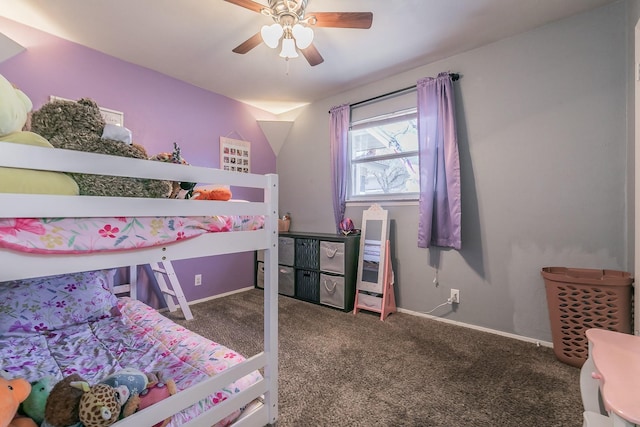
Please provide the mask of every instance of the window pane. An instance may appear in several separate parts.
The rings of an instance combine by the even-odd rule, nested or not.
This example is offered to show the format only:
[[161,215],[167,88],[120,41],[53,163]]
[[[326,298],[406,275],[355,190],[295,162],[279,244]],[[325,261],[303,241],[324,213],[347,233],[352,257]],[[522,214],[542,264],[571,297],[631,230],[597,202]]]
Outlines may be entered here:
[[356,196],[401,194],[414,193],[419,193],[418,155],[413,156],[382,160],[352,163],[352,190],[351,195]]
[[353,123],[350,132],[350,159],[351,181],[349,198],[384,198],[396,196],[412,196],[419,193],[417,116],[415,109],[385,115]]
[[417,121],[414,115],[411,119],[398,122],[384,123],[377,125],[373,122],[369,127],[357,129],[350,132],[351,140],[351,159],[354,160],[374,157],[406,152],[414,152],[418,150],[417,129]]

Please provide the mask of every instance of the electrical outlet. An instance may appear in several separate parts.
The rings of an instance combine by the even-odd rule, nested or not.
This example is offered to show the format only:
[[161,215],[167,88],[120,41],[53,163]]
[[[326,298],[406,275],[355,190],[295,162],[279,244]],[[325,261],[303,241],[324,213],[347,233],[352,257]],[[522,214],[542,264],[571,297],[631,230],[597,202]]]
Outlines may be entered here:
[[202,283],[202,275],[200,274],[196,274],[195,277],[195,286],[200,286]]
[[451,289],[450,299],[451,303],[455,303],[458,304],[460,303],[460,291],[456,289]]

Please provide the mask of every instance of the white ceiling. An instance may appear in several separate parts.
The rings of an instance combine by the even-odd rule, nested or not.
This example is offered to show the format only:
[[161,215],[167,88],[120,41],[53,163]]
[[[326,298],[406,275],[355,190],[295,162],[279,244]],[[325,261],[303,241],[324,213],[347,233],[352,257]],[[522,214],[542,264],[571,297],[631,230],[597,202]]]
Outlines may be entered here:
[[[306,12],[373,12],[373,26],[369,29],[315,28],[314,44],[324,58],[324,62],[312,68],[302,56],[286,63],[276,51],[262,44],[244,55],[233,53],[232,49],[256,33],[262,25],[274,23],[268,17],[222,0],[1,0],[0,15],[135,64],[152,69],[200,87],[277,113],[459,53],[617,0],[310,0]],[[266,6],[268,0],[256,0]]]

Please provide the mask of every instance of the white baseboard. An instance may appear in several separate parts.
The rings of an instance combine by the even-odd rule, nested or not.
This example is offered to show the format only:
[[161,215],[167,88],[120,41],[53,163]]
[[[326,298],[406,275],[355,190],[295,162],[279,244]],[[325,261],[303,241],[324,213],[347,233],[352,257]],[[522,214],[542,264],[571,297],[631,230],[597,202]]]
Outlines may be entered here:
[[442,322],[464,327],[480,331],[494,334],[535,344],[537,346],[541,346],[553,348],[553,344],[551,342],[543,341],[536,339],[522,336],[488,328],[451,320],[415,311],[399,308],[397,308],[397,311],[403,313],[423,317]]
[[[428,318],[433,320],[451,324],[476,330],[502,336],[527,342],[540,346],[553,348],[553,344],[547,341],[543,341],[532,338],[483,327],[430,315],[425,313],[409,310],[401,308],[397,308],[397,311],[403,313],[420,317]],[[254,285],[232,291],[188,302],[189,306],[196,304],[224,297],[238,293],[255,289]],[[168,310],[166,307],[158,311],[164,311]]]
[[[220,298],[224,297],[238,293],[243,292],[254,289],[254,286],[242,288],[236,290],[204,298],[191,301],[187,301],[189,306],[200,303]],[[159,312],[165,312],[169,311],[168,307],[164,307],[156,310]]]
[[232,291],[200,299],[191,301],[188,302],[188,305],[192,305],[212,300],[232,295],[237,293],[244,292],[254,289],[254,286],[250,286],[248,287],[242,288]]

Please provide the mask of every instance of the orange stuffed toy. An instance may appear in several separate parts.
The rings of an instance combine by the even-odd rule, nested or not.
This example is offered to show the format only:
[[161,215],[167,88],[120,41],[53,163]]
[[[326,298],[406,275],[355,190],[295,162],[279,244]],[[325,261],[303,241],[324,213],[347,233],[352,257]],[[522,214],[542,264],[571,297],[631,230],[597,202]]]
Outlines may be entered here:
[[232,196],[232,192],[228,188],[224,187],[217,187],[212,189],[196,188],[194,191],[193,199],[200,200],[213,200],[226,201],[230,200]]
[[30,418],[22,416],[16,414],[19,406],[29,395],[31,390],[31,386],[29,382],[22,378],[8,380],[0,376],[0,427],[37,427],[37,424]]

